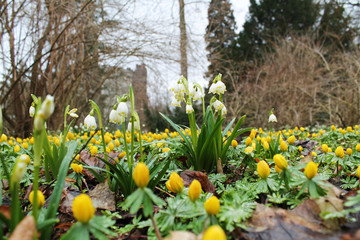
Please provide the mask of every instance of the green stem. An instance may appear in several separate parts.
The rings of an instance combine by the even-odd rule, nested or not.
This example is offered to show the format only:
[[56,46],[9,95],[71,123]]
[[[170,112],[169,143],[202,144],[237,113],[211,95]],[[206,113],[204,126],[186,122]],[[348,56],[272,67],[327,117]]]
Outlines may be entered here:
[[191,131],[192,142],[193,144],[193,149],[196,149],[197,145],[197,131],[195,119],[195,115],[193,111],[192,113],[188,114],[190,127]]
[[152,223],[157,237],[159,240],[162,240],[160,232],[157,226],[154,218],[152,214],[151,213],[151,217],[150,215]]
[[130,117],[131,125],[131,138],[130,153],[131,151],[130,155],[131,165],[132,166],[134,162],[134,157],[133,159],[134,155],[134,116],[132,116]]
[[39,174],[40,170],[41,156],[43,140],[43,136],[45,129],[44,127],[41,131],[35,131],[34,134],[34,141],[35,139],[34,148],[34,159],[33,186],[34,197],[33,202],[33,215],[35,219],[36,222],[38,218],[38,203],[37,192],[39,188]]
[[127,142],[126,135],[126,131],[125,120],[122,124],[123,135],[125,148],[126,156],[127,158],[129,173],[131,169],[130,159],[128,147]]

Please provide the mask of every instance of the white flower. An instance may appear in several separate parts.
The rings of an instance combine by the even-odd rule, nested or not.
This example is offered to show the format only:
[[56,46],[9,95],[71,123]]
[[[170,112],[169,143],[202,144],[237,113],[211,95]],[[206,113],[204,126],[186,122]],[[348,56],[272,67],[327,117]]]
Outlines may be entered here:
[[50,95],[47,95],[45,100],[44,101],[41,106],[42,115],[45,121],[46,120],[51,116],[51,115],[54,111],[55,106],[54,103],[54,97]]
[[273,114],[272,113],[269,117],[268,122],[277,122],[277,119],[275,115]]
[[35,113],[35,107],[31,106],[30,105],[29,112],[30,117],[33,117]]
[[84,124],[87,129],[94,130],[98,127],[97,126],[96,122],[95,117],[91,116],[92,115],[87,115],[85,119],[84,120]]
[[217,100],[213,103],[213,105],[214,109],[218,111],[218,110],[222,110],[224,107],[224,105],[221,101]]
[[226,91],[226,87],[224,83],[222,81],[218,81],[218,82],[212,84],[209,89],[209,93],[218,94],[222,94]]
[[186,113],[189,114],[193,112],[194,112],[194,110],[191,104],[187,104],[186,107]]
[[68,112],[69,115],[74,118],[78,118],[79,116],[76,114],[77,108],[74,108]]
[[177,82],[177,83],[173,85],[170,89],[170,91],[174,92],[176,94],[184,93],[185,91],[185,87],[181,82]]
[[179,94],[175,94],[174,96],[176,100],[180,101],[180,102],[185,100],[184,93],[177,93]]
[[174,98],[171,103],[171,105],[179,107],[181,107],[181,100],[179,100],[175,98]]
[[115,110],[113,110],[115,109],[111,110],[109,117],[109,121],[116,124],[121,124],[122,122],[123,117]]
[[44,119],[42,110],[39,110],[36,115],[35,117],[33,126],[36,131],[41,131],[44,126],[44,121],[45,121]]
[[193,101],[202,100],[202,99],[204,96],[204,95],[198,87],[194,86],[190,88],[190,92],[189,94],[193,99]]
[[[134,121],[134,131],[139,131],[140,129],[139,123],[136,121]],[[130,133],[131,131],[131,120],[128,124],[128,127],[127,129]]]
[[20,182],[24,175],[26,170],[26,163],[21,161],[17,161],[15,165],[15,168],[13,169],[11,181],[12,183],[19,182]]
[[226,115],[227,114],[227,110],[225,106],[223,106],[222,110],[221,108],[221,113],[222,115]]
[[128,108],[126,103],[124,102],[120,102],[117,107],[116,111],[122,116],[126,118],[128,114]]

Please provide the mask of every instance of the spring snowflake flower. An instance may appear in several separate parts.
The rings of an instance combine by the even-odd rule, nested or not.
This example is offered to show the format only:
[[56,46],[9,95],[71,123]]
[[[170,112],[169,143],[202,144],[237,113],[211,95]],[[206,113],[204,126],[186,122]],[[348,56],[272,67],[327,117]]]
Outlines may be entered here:
[[224,83],[221,81],[217,81],[217,82],[212,84],[209,89],[209,93],[217,94],[221,95],[219,94],[224,94],[225,90],[226,92],[226,87]]
[[46,98],[42,104],[41,107],[42,117],[43,115],[44,120],[48,119],[54,111],[55,106],[54,101],[54,97],[50,95],[47,95]]
[[213,103],[213,105],[214,109],[218,111],[223,109],[225,106],[224,105],[221,101],[217,100]]
[[118,105],[116,110],[121,116],[126,118],[128,114],[128,108],[126,103],[124,102],[120,102]]
[[181,107],[181,100],[179,100],[175,98],[174,98],[171,103],[171,105],[179,107]]
[[204,95],[202,92],[202,90],[198,88],[198,87],[194,85],[195,86],[191,86],[190,88],[190,92],[189,94],[191,98],[192,96],[193,100],[193,101],[197,101],[199,100],[201,101],[203,99]]
[[269,117],[268,122],[277,122],[277,119],[275,115],[273,114],[272,113]]
[[191,104],[187,104],[186,107],[186,113],[189,114],[194,112],[194,110]]
[[97,128],[97,124],[96,123],[95,117],[91,116],[92,115],[87,115],[87,116],[84,120],[84,124],[87,129],[94,130]]
[[119,112],[113,109],[114,110],[111,110],[109,117],[109,122],[111,122],[116,124],[120,124],[124,121],[122,121],[123,117],[121,116]]
[[30,106],[29,111],[30,118],[31,117],[33,117],[35,113],[35,107],[34,106]]

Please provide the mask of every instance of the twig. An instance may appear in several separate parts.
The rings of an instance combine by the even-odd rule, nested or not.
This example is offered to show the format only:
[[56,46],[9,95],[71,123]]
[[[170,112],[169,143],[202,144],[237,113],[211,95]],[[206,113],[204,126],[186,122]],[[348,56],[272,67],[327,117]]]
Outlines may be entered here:
[[158,187],[156,187],[154,188],[168,195],[173,198],[174,198],[176,197],[167,192]]
[[159,230],[157,227],[156,223],[154,219],[153,215],[151,215],[151,220],[155,230],[156,235],[159,240],[162,240]]

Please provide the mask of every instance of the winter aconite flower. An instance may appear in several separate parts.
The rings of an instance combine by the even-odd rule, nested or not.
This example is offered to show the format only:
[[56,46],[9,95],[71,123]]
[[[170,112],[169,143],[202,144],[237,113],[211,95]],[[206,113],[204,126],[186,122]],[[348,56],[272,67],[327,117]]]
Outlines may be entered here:
[[253,151],[254,150],[253,147],[247,147],[247,149],[246,147],[244,151],[245,153],[246,154],[251,154]]
[[212,225],[214,226],[210,226],[205,232],[202,238],[202,240],[226,240],[226,235],[224,231],[221,227],[217,225]]
[[188,195],[190,200],[193,202],[194,202],[200,197],[202,188],[201,189],[201,185],[199,181],[195,179],[196,180],[193,180],[189,187]]
[[145,163],[141,162],[139,162],[135,167],[133,174],[133,178],[136,184],[139,188],[144,188],[148,185],[149,181],[149,171]]
[[[42,192],[38,190],[37,193],[37,200],[38,206],[39,208],[43,207],[45,202],[45,198]],[[33,205],[34,197],[34,191],[31,191],[29,195],[29,200],[32,205]]]
[[286,152],[288,150],[288,146],[285,141],[282,141],[280,145],[280,150],[284,152]]
[[263,160],[261,161],[257,164],[257,171],[259,175],[260,178],[265,179],[269,176],[270,172],[270,169],[268,164]]
[[321,148],[323,152],[323,153],[327,153],[329,148],[328,149],[328,145],[326,144],[322,144]]
[[212,196],[206,200],[204,204],[204,207],[206,211],[209,215],[215,215],[219,212],[220,208],[220,203],[217,197],[216,196]]
[[293,135],[291,136],[287,139],[288,144],[289,143],[290,144],[294,144],[294,143],[296,139],[297,138]]
[[312,161],[310,162],[309,162],[305,168],[304,173],[306,177],[310,180],[316,176],[318,169],[318,168],[317,164]]
[[184,187],[183,180],[176,172],[173,172],[170,176],[169,180],[166,183],[167,188],[174,193],[180,193],[182,192]]
[[357,175],[360,179],[360,165],[359,165],[356,172]]
[[80,221],[80,222],[85,224],[89,222],[94,216],[96,209],[93,207],[91,199],[88,195],[84,194],[81,194],[75,198],[73,202],[72,207],[73,214],[76,220]]
[[238,146],[238,142],[234,139],[233,141],[232,139],[231,145],[234,149],[235,148]]
[[75,163],[72,163],[71,165],[71,169],[72,168],[74,172],[79,173],[81,173],[83,170],[83,166]]
[[352,155],[353,152],[351,148],[347,148],[346,151],[347,155],[350,155],[348,156]]
[[360,144],[357,144],[355,148],[357,152],[360,152]]
[[269,150],[269,146],[270,147],[268,142],[266,141],[265,140],[262,144],[265,150]]
[[343,158],[345,154],[344,151],[343,147],[340,146],[336,148],[335,153],[336,157]]
[[280,154],[275,154],[277,155],[274,155],[273,159],[275,163],[275,164],[278,168],[282,170],[286,169],[288,165],[287,161],[284,156]]

